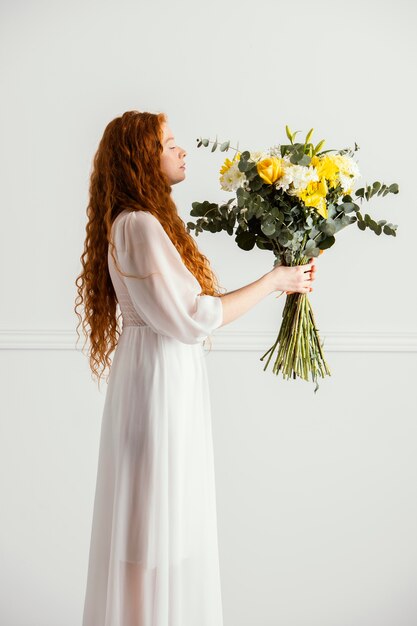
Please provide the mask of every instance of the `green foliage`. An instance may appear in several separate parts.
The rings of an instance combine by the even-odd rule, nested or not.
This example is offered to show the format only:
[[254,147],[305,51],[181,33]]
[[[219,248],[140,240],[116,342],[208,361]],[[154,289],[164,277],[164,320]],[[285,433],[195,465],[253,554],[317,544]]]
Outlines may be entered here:
[[389,193],[397,194],[399,191],[399,187],[397,183],[394,183],[389,186],[382,184],[378,181],[376,181],[371,185],[369,185],[364,188],[356,189],[355,195],[360,198],[368,200],[375,195],[381,196],[385,196]]

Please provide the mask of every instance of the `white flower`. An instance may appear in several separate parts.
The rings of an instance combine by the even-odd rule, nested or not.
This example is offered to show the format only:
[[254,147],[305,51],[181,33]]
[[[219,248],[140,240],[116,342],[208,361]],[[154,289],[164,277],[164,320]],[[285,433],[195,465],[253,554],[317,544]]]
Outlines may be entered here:
[[341,172],[346,175],[350,175],[355,178],[359,178],[360,174],[358,166],[356,161],[350,157],[346,155],[337,155],[337,163]]
[[269,153],[265,151],[252,151],[251,153],[250,151],[250,156],[251,160],[256,161],[263,160],[261,159],[269,158]]
[[[312,181],[318,181],[319,177],[316,170],[313,166],[306,166],[291,164],[289,159],[284,159],[285,163],[283,176],[279,178],[275,184],[276,188],[284,191],[288,191],[289,195],[294,195],[307,187],[308,183]],[[291,189],[288,188],[292,185]]]
[[337,155],[336,160],[339,168],[339,172],[338,176],[342,187],[343,193],[351,190],[356,180],[361,177],[361,175],[356,161],[347,155]]
[[279,144],[275,144],[275,145],[270,147],[269,150],[269,154],[270,156],[274,156],[281,157],[281,145]]
[[240,171],[238,168],[238,161],[235,161],[220,177],[220,184],[222,189],[226,191],[234,191],[238,188],[241,187],[246,179],[245,173]]

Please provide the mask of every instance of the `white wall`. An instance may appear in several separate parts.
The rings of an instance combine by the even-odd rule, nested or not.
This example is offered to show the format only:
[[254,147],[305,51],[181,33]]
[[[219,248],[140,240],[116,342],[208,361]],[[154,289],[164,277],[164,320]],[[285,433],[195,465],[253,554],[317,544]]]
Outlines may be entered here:
[[[351,227],[341,232],[336,246],[320,257],[312,301],[333,374],[314,396],[312,384],[279,380],[259,361],[278,331],[283,302],[270,297],[232,324],[217,331],[207,358],[212,398],[220,550],[225,626],[411,626],[416,624],[417,525],[416,325],[415,202],[416,88],[415,4],[405,0],[394,2],[223,2],[43,1],[3,0],[0,7],[1,31],[0,165],[2,232],[0,259],[3,298],[0,313],[2,404],[0,454],[1,510],[0,623],[9,626],[74,626],[81,623],[96,472],[99,430],[106,384],[99,392],[91,380],[85,356],[75,348],[74,281],[80,270],[91,160],[107,122],[130,109],[166,112],[178,142],[187,148],[187,180],[172,190],[182,217],[187,220],[193,200],[224,200],[231,196],[218,189],[218,169],[225,154],[195,147],[198,136],[228,140],[241,148],[260,149],[285,140],[284,124],[327,139],[327,148],[358,144],[363,183],[377,179],[400,184],[400,194],[376,200],[366,209],[399,225],[396,239]],[[222,285],[231,290],[253,281],[272,267],[273,257],[257,249],[246,255],[224,232],[215,237],[205,232],[196,241],[211,261]]]

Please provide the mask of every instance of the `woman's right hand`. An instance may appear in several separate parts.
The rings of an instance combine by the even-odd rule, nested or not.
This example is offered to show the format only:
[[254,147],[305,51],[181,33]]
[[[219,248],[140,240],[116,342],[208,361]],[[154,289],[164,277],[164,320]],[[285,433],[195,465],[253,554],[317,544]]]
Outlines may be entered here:
[[274,268],[270,271],[271,281],[273,287],[273,291],[277,290],[284,291],[288,294],[296,292],[301,293],[307,293],[313,290],[311,284],[315,277],[316,268],[314,258],[307,264],[296,266],[286,266],[280,265]]

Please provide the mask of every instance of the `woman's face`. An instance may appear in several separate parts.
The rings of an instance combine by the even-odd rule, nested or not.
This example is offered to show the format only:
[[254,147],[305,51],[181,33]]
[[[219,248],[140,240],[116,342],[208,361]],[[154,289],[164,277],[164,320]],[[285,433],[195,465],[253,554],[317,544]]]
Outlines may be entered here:
[[163,126],[163,151],[161,155],[161,169],[167,176],[171,185],[173,185],[185,179],[185,165],[184,158],[186,154],[185,150],[176,144],[174,136],[168,124],[164,123]]

